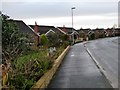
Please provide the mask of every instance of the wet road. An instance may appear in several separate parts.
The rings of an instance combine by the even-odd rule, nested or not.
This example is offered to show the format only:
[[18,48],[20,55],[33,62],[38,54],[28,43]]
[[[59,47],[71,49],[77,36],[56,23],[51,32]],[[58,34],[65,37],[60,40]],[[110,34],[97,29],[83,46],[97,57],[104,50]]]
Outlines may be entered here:
[[[118,39],[118,37],[113,37],[115,38],[108,38],[91,41],[87,41],[89,42],[86,44],[87,47],[95,58],[99,63],[100,64],[103,69],[104,67],[104,69],[107,74],[108,79],[112,82],[112,84],[116,89],[118,86],[118,44],[119,46],[118,42],[119,44]],[[119,72],[120,74],[120,69]]]
[[77,44],[71,47],[70,51],[69,52],[63,61],[61,65],[53,79],[48,87],[49,88],[111,88],[111,86],[106,79],[101,73],[89,55],[86,51],[85,47],[84,47],[83,43],[78,43],[80,44]]

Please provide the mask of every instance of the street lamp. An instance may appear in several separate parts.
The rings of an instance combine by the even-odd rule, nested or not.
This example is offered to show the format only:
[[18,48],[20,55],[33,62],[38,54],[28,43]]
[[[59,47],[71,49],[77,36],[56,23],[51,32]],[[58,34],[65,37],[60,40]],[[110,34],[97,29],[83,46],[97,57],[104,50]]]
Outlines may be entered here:
[[73,25],[73,10],[76,8],[74,7],[71,8],[72,18],[72,30],[73,36],[72,34],[73,41],[73,45],[74,43],[74,36]]

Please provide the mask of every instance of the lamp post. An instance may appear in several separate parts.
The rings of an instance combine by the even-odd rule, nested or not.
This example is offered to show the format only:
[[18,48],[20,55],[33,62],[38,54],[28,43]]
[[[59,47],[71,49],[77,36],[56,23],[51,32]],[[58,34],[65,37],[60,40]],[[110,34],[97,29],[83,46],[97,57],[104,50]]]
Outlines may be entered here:
[[73,10],[76,8],[74,7],[71,8],[72,18],[72,30],[73,36],[72,34],[73,41],[73,45],[74,43],[74,36],[73,25]]

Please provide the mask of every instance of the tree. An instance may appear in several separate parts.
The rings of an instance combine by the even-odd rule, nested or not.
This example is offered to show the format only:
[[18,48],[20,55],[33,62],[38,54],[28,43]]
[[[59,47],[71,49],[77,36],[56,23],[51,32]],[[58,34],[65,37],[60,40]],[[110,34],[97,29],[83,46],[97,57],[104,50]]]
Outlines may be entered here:
[[41,44],[46,46],[47,45],[49,41],[45,34],[42,34],[40,38],[41,38]]
[[3,62],[6,61],[10,61],[17,57],[19,55],[27,51],[25,50],[29,48],[26,43],[27,41],[26,36],[22,33],[19,31],[19,29],[16,24],[12,19],[9,19],[9,16],[5,15],[2,14],[2,48]]
[[58,35],[55,33],[50,33],[47,35],[49,42],[49,46],[58,46],[59,40],[60,42]]
[[62,40],[65,41],[69,41],[69,36],[67,34],[63,34],[62,36]]
[[12,65],[14,64],[10,64],[16,60],[15,58],[22,54],[24,54],[31,49],[29,47],[27,44],[28,40],[27,35],[24,34],[19,31],[19,29],[14,21],[12,19],[11,20],[9,16],[3,14],[2,13],[0,18],[2,21],[2,62],[4,66],[4,70],[2,70],[2,73],[4,73],[2,84],[5,85],[7,81],[7,78],[4,79],[4,77],[9,77],[7,76],[9,71],[8,71],[11,65],[11,71],[12,69]]
[[89,37],[90,40],[94,40],[95,38],[95,33],[92,33]]

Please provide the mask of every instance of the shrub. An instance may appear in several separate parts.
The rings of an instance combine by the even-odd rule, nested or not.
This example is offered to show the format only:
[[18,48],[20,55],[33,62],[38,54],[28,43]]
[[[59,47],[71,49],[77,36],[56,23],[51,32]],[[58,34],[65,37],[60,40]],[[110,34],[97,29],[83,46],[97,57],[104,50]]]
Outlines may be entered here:
[[105,34],[101,34],[100,33],[99,38],[104,38],[105,36]]
[[94,40],[95,38],[95,33],[93,33],[89,36],[89,40]]
[[55,33],[50,33],[47,35],[49,42],[49,46],[57,46],[58,45],[60,40],[59,39],[58,35]]
[[70,42],[66,41],[65,40],[61,47],[65,48],[64,49],[69,45],[72,44]]
[[47,58],[47,56],[46,53],[47,55],[47,51],[41,51],[37,52],[33,52],[30,54],[21,56],[16,59],[15,62],[12,63],[12,65],[14,65],[9,72],[9,80],[8,78],[9,83],[9,87],[11,87],[15,89],[22,90],[20,89],[25,90],[30,89],[33,84],[39,79],[40,79],[41,75],[42,76],[50,67],[51,69],[52,63],[48,56]]
[[27,43],[27,39],[26,35],[20,32],[19,29],[16,24],[13,20],[9,19],[9,16],[5,15],[2,14],[2,55],[3,63],[5,63],[7,61],[11,62],[10,61],[15,59],[15,58],[21,54],[25,53],[30,50],[29,46],[25,43]]
[[69,41],[69,36],[65,34],[63,35],[62,35],[61,39],[64,41]]
[[42,34],[40,38],[41,38],[41,44],[43,45],[47,45],[49,41],[45,34]]

